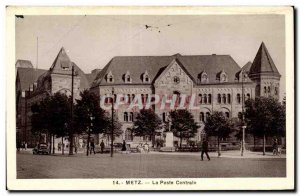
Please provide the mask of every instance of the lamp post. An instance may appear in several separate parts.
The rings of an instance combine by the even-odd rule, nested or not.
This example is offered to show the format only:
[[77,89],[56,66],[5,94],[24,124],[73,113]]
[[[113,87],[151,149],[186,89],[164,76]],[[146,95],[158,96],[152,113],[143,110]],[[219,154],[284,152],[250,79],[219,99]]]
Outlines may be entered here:
[[72,65],[72,72],[71,76],[72,74],[71,89],[71,127],[69,135],[70,142],[69,151],[69,155],[73,155],[73,97],[74,91],[73,93],[74,87],[74,65]]
[[112,112],[111,117],[111,124],[112,122],[111,127],[112,127],[111,132],[111,157],[113,157],[113,144],[114,128],[114,89],[112,86],[112,97],[111,101],[112,99],[112,103],[111,114]]
[[243,68],[241,71],[242,79],[242,128],[241,126],[242,130],[242,134],[241,149],[241,156],[245,155],[244,154],[245,148],[245,131],[246,127],[245,123],[244,108],[244,96],[245,98],[244,93],[244,80],[245,76]]

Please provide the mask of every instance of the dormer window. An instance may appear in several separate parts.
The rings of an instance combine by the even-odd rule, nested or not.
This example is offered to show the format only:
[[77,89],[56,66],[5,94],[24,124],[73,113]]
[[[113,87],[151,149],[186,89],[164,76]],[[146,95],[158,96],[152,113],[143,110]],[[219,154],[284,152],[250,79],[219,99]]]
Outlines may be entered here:
[[219,78],[220,82],[227,82],[228,80],[227,74],[226,74],[223,70],[220,74]]
[[113,83],[114,82],[114,78],[111,71],[107,74],[107,82],[109,83]]
[[208,76],[206,72],[204,70],[199,76],[200,82],[203,83],[208,83]]
[[125,83],[131,83],[132,81],[132,77],[131,79],[130,73],[128,70],[124,76],[124,79]]
[[239,82],[246,82],[248,77],[247,72],[243,70],[242,69],[239,73],[238,78]]
[[145,83],[149,83],[150,82],[150,78],[148,73],[146,70],[145,72],[142,76],[142,81]]

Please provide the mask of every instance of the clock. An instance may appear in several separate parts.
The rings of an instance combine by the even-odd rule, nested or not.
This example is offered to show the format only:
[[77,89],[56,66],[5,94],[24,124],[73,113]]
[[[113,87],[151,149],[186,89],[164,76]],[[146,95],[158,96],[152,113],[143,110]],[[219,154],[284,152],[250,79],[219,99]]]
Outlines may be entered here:
[[180,81],[179,77],[175,76],[173,79],[173,80],[175,84],[179,84],[180,82]]

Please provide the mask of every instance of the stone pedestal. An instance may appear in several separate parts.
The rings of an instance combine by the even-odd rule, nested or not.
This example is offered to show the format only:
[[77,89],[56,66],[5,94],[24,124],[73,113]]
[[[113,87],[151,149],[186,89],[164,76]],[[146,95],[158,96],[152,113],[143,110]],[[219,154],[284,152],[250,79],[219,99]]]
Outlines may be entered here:
[[166,132],[166,140],[165,147],[173,147],[173,145],[174,137],[172,132]]

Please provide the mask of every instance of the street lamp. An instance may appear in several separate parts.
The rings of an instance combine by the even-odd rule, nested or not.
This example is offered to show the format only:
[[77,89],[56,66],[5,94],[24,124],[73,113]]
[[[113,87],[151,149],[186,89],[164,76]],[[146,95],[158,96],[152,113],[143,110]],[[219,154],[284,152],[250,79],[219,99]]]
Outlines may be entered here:
[[111,117],[111,122],[112,120],[111,124],[112,122],[111,127],[112,125],[111,134],[111,157],[113,157],[113,144],[114,128],[114,89],[112,86],[112,97],[111,101],[112,99],[112,103],[111,114],[112,112]]
[[242,80],[242,128],[241,126],[242,130],[242,134],[241,149],[241,156],[245,155],[244,154],[245,148],[245,131],[246,127],[245,123],[244,108],[244,96],[245,98],[244,93],[244,79],[246,76],[246,72],[244,75],[244,71],[242,68],[241,72]]

